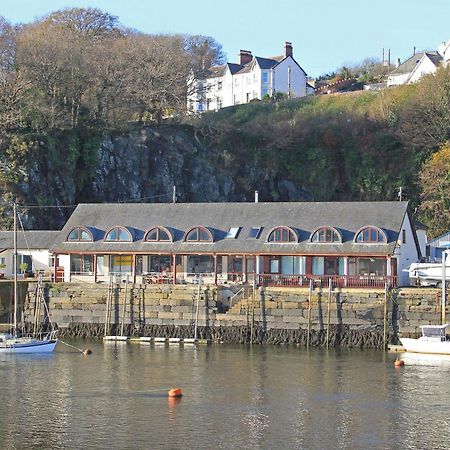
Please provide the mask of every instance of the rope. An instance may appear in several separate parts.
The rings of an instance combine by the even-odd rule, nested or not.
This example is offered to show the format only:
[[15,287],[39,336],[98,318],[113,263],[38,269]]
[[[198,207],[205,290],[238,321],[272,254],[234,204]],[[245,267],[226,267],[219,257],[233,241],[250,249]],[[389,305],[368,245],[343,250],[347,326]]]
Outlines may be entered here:
[[82,353],[85,351],[73,345],[67,343],[58,338],[58,342],[60,342],[65,345],[72,348],[77,350],[81,352]]

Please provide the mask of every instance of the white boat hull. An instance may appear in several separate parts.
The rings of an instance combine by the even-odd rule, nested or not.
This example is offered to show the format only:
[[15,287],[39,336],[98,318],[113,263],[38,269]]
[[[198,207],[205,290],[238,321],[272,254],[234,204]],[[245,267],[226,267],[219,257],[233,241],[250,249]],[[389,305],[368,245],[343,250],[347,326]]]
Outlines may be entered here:
[[401,343],[407,352],[418,353],[431,354],[435,354],[450,355],[450,341],[437,341],[425,340],[409,338],[400,338]]
[[12,353],[16,354],[21,353],[49,353],[53,352],[57,344],[57,340],[27,340],[27,342],[15,342],[7,343],[0,344],[0,353]]

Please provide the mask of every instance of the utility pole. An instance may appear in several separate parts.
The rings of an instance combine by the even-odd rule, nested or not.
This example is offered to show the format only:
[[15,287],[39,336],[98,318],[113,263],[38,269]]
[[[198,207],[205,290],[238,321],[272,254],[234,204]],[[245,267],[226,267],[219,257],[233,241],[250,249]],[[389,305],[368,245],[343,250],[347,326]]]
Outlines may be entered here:
[[176,185],[173,185],[172,201],[174,203],[176,203]]

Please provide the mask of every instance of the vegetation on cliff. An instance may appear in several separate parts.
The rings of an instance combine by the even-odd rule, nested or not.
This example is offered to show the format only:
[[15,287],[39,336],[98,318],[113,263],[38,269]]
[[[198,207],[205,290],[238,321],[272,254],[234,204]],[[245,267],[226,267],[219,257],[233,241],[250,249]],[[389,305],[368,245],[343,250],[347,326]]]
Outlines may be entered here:
[[[433,76],[424,77],[418,84],[375,92],[363,92],[289,100],[278,98],[234,107],[196,117],[185,117],[187,77],[223,60],[221,46],[214,39],[202,36],[147,35],[122,27],[115,17],[95,9],[68,9],[53,13],[28,25],[13,26],[0,17],[0,181],[3,199],[17,198],[27,204],[72,205],[82,201],[169,201],[175,183],[180,201],[251,201],[257,188],[263,201],[316,200],[396,200],[400,185],[420,218],[430,227],[430,234],[435,235],[450,228],[448,183],[450,166],[447,142],[450,138],[450,69],[441,69]],[[43,213],[29,210],[29,224],[41,227],[60,227],[70,210],[62,210]],[[7,224],[7,211],[1,211],[3,224]]]

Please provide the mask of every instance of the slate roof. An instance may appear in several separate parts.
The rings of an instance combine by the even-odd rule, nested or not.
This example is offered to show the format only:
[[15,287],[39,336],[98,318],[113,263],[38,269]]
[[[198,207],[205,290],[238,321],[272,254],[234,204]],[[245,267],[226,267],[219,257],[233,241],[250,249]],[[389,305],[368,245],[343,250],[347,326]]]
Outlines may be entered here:
[[[58,253],[83,252],[111,253],[132,252],[147,254],[169,252],[188,253],[216,253],[299,254],[358,254],[385,255],[393,253],[402,223],[407,210],[407,202],[282,202],[278,203],[211,203],[79,204],[50,249]],[[370,225],[378,226],[385,231],[388,237],[388,244],[358,244],[354,242],[355,233],[361,228]],[[334,226],[343,235],[343,243],[317,244],[309,242],[311,232],[322,226]],[[271,230],[278,226],[288,226],[294,229],[299,237],[299,243],[268,243],[267,239]],[[214,243],[183,243],[184,233],[194,226],[206,226],[214,234]],[[114,226],[123,226],[133,230],[135,242],[103,242],[103,235]],[[94,242],[66,242],[67,235],[76,226],[90,227],[96,230]],[[169,243],[144,241],[145,232],[156,226],[168,227],[173,236],[173,242]],[[249,239],[248,234],[251,227],[263,227],[259,239]],[[230,227],[242,227],[236,239],[224,238]]]
[[[19,249],[49,249],[55,242],[61,231],[38,230],[40,231],[27,231],[23,232],[19,231],[17,234],[17,245]],[[14,235],[13,231],[0,231],[0,251],[14,248]]]
[[436,51],[429,51],[425,52],[417,53],[412,56],[403,63],[401,64],[388,75],[399,75],[404,74],[411,73],[425,54],[428,56],[433,63],[437,66],[442,60],[442,56]]

